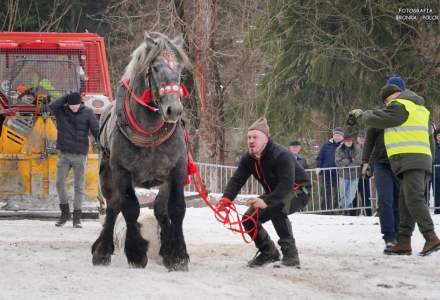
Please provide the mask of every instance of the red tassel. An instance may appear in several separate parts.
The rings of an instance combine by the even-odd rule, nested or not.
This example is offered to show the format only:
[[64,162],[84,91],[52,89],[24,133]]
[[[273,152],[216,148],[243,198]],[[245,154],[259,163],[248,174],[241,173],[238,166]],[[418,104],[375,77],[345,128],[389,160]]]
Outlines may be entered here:
[[189,94],[189,92],[186,86],[182,84],[181,83],[181,87],[183,92],[182,97],[187,97]]
[[187,173],[188,175],[192,175],[196,173],[197,171],[197,165],[192,161],[188,161],[188,166]]
[[142,99],[145,104],[148,104],[152,102],[151,89],[146,89],[143,94]]

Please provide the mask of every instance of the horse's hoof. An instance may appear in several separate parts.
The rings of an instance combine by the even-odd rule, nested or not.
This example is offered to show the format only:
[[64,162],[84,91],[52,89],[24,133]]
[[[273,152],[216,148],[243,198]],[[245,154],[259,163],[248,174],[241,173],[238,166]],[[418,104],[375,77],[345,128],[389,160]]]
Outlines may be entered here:
[[93,265],[97,266],[99,265],[106,266],[110,264],[111,260],[111,256],[109,255],[93,255],[92,260]]
[[188,264],[189,262],[189,257],[182,257],[184,258],[176,257],[167,257],[166,259],[164,258],[163,262],[166,267],[170,272],[175,271],[181,271],[185,272],[189,270]]
[[128,261],[129,266],[135,268],[145,268],[147,266],[148,262],[148,257],[146,256],[137,261]]

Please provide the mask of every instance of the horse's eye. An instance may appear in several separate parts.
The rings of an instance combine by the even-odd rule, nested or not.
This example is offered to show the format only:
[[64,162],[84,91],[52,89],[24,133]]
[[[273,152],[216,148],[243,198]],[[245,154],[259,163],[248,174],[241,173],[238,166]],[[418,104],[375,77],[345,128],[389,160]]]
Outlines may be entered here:
[[153,66],[154,73],[155,71],[156,73],[160,71],[159,70],[156,66]]

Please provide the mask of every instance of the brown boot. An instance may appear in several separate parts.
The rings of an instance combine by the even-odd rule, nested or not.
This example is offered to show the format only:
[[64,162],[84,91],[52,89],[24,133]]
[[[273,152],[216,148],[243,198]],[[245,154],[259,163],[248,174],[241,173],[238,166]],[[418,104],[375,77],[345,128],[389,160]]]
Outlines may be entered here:
[[397,244],[389,248],[384,250],[384,254],[391,255],[410,255],[412,254],[411,243],[411,238],[410,236],[400,235],[400,236],[399,240]]
[[421,256],[425,256],[430,254],[435,251],[440,250],[440,241],[435,232],[434,231],[431,231],[423,233],[423,235],[426,241],[422,251],[418,254]]

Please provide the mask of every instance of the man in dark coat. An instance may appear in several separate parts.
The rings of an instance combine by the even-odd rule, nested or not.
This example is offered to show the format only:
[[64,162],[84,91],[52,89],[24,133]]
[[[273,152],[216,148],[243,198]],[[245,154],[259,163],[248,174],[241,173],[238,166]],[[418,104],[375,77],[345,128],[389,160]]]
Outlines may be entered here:
[[289,144],[289,149],[300,166],[304,169],[309,169],[309,167],[306,158],[304,157],[300,154],[301,150],[301,145],[300,141],[296,140],[292,140]]
[[99,127],[97,119],[91,108],[86,107],[81,102],[81,97],[79,93],[71,93],[61,97],[49,105],[52,112],[56,118],[57,130],[57,148],[59,151],[59,156],[57,166],[57,178],[56,185],[60,203],[61,215],[55,226],[63,226],[70,218],[70,212],[67,194],[65,188],[65,180],[72,167],[74,177],[73,226],[76,228],[81,228],[81,221],[82,202],[84,195],[84,177],[89,145],[89,132],[91,132],[96,143],[98,139]]
[[[237,195],[249,177],[253,175],[263,187],[265,191],[263,195],[249,199],[247,203],[250,207],[246,212],[243,218],[243,225],[248,232],[253,228],[254,224],[250,220],[246,221],[247,217],[253,214],[257,208],[260,209],[257,219],[257,227],[258,233],[254,241],[259,253],[248,263],[248,267],[257,267],[279,260],[280,255],[277,248],[266,231],[261,224],[267,221],[271,220],[274,227],[279,237],[278,243],[283,254],[282,264],[288,266],[300,266],[299,258],[288,214],[301,209],[307,202],[301,204],[299,200],[304,198],[298,197],[298,193],[310,193],[310,183],[307,175],[301,167],[296,164],[292,154],[284,147],[270,140],[269,135],[269,128],[265,118],[259,118],[248,130],[247,139],[248,151],[242,156],[237,169],[225,188],[223,196],[216,205],[219,210],[224,209]],[[297,173],[299,178],[294,178]]]
[[338,185],[335,158],[335,153],[337,148],[344,139],[344,129],[336,127],[332,133],[332,138],[325,143],[321,148],[316,160],[317,172],[319,174],[320,182],[321,210],[331,210],[338,209],[339,205],[338,196]]

